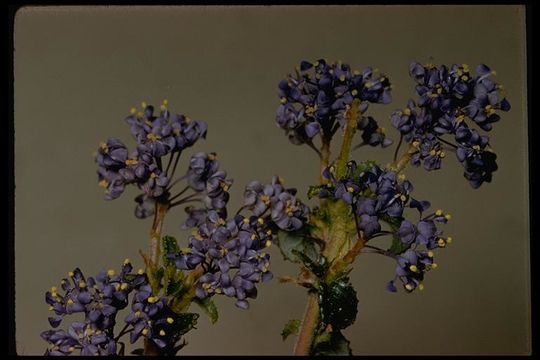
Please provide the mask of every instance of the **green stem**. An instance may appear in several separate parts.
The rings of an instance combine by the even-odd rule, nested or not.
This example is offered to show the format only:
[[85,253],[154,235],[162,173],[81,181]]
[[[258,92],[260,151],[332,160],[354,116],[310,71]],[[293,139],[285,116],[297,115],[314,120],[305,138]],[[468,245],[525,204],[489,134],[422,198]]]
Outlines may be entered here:
[[390,164],[389,169],[394,171],[397,173],[399,173],[403,171],[409,163],[412,158],[413,155],[418,152],[418,151],[417,147],[416,147],[411,144],[408,150],[404,153],[400,159]]
[[[348,220],[349,206],[343,201],[321,201],[321,207],[326,207],[330,214],[332,221],[329,225],[329,229],[322,255],[331,261],[337,257],[345,255],[349,251],[348,247],[343,245],[350,240]],[[310,353],[318,326],[320,321],[319,312],[319,301],[317,292],[309,292],[308,299],[300,330],[294,349],[294,355],[310,355]],[[347,171],[347,166],[352,145],[352,141],[357,127],[357,121],[360,114],[359,109],[359,100],[354,100],[346,114],[346,123],[340,153],[335,166],[335,174],[337,178],[345,176]],[[321,184],[325,184],[329,181],[322,177],[322,171],[329,165],[330,159],[330,141],[324,137],[321,148],[321,175],[320,180]]]
[[343,138],[343,140],[339,156],[336,162],[335,174],[338,179],[346,175],[347,168],[347,164],[349,160],[350,150],[351,152],[352,141],[357,128],[357,124],[358,118],[360,114],[359,109],[360,104],[358,99],[355,99],[348,110],[345,116],[346,118],[346,123]]

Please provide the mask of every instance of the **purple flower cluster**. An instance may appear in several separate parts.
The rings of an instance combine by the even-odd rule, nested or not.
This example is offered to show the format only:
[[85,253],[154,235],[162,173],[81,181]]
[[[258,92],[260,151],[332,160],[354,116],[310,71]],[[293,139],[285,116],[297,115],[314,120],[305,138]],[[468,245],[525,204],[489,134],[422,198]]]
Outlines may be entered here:
[[178,319],[178,315],[167,306],[167,298],[160,296],[153,296],[150,285],[144,284],[136,289],[131,307],[131,311],[125,319],[125,323],[131,325],[133,329],[130,334],[130,342],[135,343],[141,336],[152,341],[160,349],[174,345],[174,326]]
[[257,181],[253,181],[246,187],[244,195],[244,206],[253,212],[256,216],[263,217],[270,211],[270,217],[273,223],[279,228],[286,231],[292,231],[300,229],[304,224],[309,212],[309,208],[295,197],[297,190],[293,188],[285,189],[281,180],[278,176],[274,176],[270,184],[264,185]]
[[[359,166],[352,160],[348,165],[348,171],[346,176],[340,179],[335,178],[332,167],[325,169],[323,175],[331,181],[330,185],[320,190],[319,197],[338,199],[351,205],[352,212],[356,219],[358,230],[362,232],[366,242],[378,236],[390,235],[398,241],[400,250],[394,255],[398,263],[396,279],[401,279],[406,290],[411,291],[417,287],[423,278],[423,272],[428,269],[432,263],[433,254],[431,250],[445,246],[452,239],[442,237],[442,231],[437,229],[436,223],[445,223],[450,219],[450,215],[438,210],[434,213],[424,217],[421,216],[430,206],[429,201],[420,201],[411,197],[413,186],[410,182],[392,171],[383,170],[375,164],[369,163]],[[404,213],[405,208],[411,208],[419,211],[421,219],[415,224],[405,218]],[[381,222],[390,225],[390,231],[382,229]],[[388,287],[395,292],[395,278]]]
[[205,272],[198,280],[196,291],[197,297],[202,299],[215,294],[221,294],[231,297],[236,297],[236,306],[246,309],[249,305],[246,298],[255,298],[257,294],[256,283],[272,279],[272,275],[269,271],[269,254],[263,250],[272,244],[273,234],[261,217],[253,216],[248,218],[238,215],[227,221],[220,217],[214,210],[209,210],[204,222],[194,229],[189,239],[189,247],[177,253],[169,254],[169,258],[174,259],[177,267],[183,270],[190,270],[201,264]]
[[[141,310],[139,303],[148,299],[151,295],[147,277],[142,270],[132,274],[133,267],[130,262],[126,259],[120,273],[116,274],[114,270],[103,270],[94,277],[86,278],[78,268],[69,273],[69,277],[61,281],[61,292],[56,286],[46,292],[45,299],[53,316],[49,317],[49,323],[54,329],[44,331],[40,336],[50,344],[44,355],[68,355],[78,351],[83,355],[116,355],[118,337],[114,337],[114,329],[118,312],[128,306],[130,293],[135,292],[133,300],[132,312],[126,319],[126,323],[134,325],[135,330],[138,329],[135,323],[130,321],[135,315],[136,311]],[[65,316],[80,313],[84,314],[84,322],[73,322],[67,331],[58,328]],[[153,319],[162,317],[164,311],[152,313]],[[148,338],[153,339],[153,333],[146,334]],[[139,338],[132,335],[132,343]],[[158,340],[154,340],[158,346],[162,345]]]
[[[118,139],[110,138],[105,142],[101,143],[95,159],[98,165],[98,175],[99,185],[105,188],[105,198],[109,200],[118,198],[123,192],[126,185],[135,184],[144,192],[136,198],[137,205],[135,213],[137,217],[146,217],[153,213],[152,209],[156,200],[168,195],[168,187],[172,179],[175,167],[169,172],[173,156],[178,155],[185,149],[195,144],[197,140],[206,136],[207,126],[206,122],[193,120],[183,115],[171,115],[165,101],[158,116],[154,115],[154,106],[143,104],[143,111],[139,112],[134,107],[131,111],[131,115],[126,118],[126,122],[130,125],[131,133],[137,141],[137,148],[129,154],[127,147]],[[168,155],[170,156],[168,166],[164,168],[162,158]]]
[[[499,111],[509,111],[510,105],[503,95],[503,87],[492,79],[493,72],[487,66],[482,64],[477,67],[474,76],[467,65],[453,65],[449,68],[444,65],[439,67],[411,63],[409,71],[417,83],[416,92],[419,97],[417,101],[410,100],[405,109],[396,111],[392,114],[391,122],[416,149],[412,163],[417,166],[423,163],[425,170],[435,170],[441,168],[441,160],[446,156],[445,148],[456,153],[465,170],[464,175],[473,187],[477,188],[484,182],[490,182],[492,174],[497,168],[495,161],[496,156],[489,147],[489,136],[481,135],[477,129],[470,127],[467,119],[486,132],[492,130],[492,124],[500,120]],[[454,143],[443,139],[443,135],[454,135]]]
[[[344,114],[351,106],[355,98],[361,102],[360,111],[365,112],[369,103],[381,103],[386,104],[391,101],[390,90],[391,86],[387,77],[368,67],[361,72],[351,70],[350,65],[341,63],[328,63],[321,58],[314,63],[302,61],[294,76],[290,75],[279,83],[279,95],[281,99],[281,104],[277,111],[276,122],[279,127],[285,130],[292,142],[296,144],[311,143],[313,138],[319,134],[327,139],[331,138],[340,125],[344,127]],[[388,139],[384,140],[384,133],[378,126],[375,120],[371,118],[359,121],[358,128],[364,132],[363,138],[365,143],[374,146],[378,145],[387,146],[392,142]]]
[[[236,305],[244,309],[249,306],[247,299],[256,297],[257,293],[256,283],[269,281],[273,277],[269,269],[269,254],[264,250],[271,245],[277,229],[291,231],[300,229],[307,219],[310,210],[295,197],[296,189],[285,189],[279,178],[274,176],[271,184],[264,185],[258,182],[251,182],[245,189],[245,204],[240,210],[249,209],[254,215],[244,216],[238,212],[232,219],[226,220],[224,208],[215,207],[215,201],[205,201],[206,208],[193,207],[186,209],[189,216],[183,228],[192,228],[192,234],[189,239],[188,247],[176,253],[169,253],[168,257],[174,260],[177,267],[183,270],[192,270],[201,265],[205,273],[197,281],[196,296],[202,299],[219,293],[236,299]],[[196,169],[205,169],[209,171],[187,171],[193,174],[190,183],[199,189],[206,189],[209,199],[216,199],[223,189],[212,182],[214,178],[224,179],[226,176],[216,176],[219,172],[213,158],[197,164]]]

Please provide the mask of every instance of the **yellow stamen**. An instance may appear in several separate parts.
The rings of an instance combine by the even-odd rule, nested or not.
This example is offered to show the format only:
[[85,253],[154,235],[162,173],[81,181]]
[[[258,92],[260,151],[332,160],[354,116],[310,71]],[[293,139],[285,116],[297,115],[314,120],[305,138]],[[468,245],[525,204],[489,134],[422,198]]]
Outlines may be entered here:
[[411,110],[408,108],[407,108],[403,110],[403,114],[407,115],[407,116],[411,115]]
[[281,103],[284,104],[288,101],[287,100],[285,97],[282,97],[280,100]]
[[249,224],[249,219],[248,218],[244,218],[243,221],[244,224]]
[[417,272],[418,270],[417,266],[413,264],[414,265],[410,265],[409,268],[412,272]]
[[70,305],[74,304],[74,301],[72,299],[68,299],[67,304]]
[[74,276],[74,272],[69,272],[68,275],[69,277],[73,277]]
[[161,105],[160,108],[161,111],[164,111],[168,108],[164,105]]
[[150,179],[151,177],[152,179],[158,177],[158,175],[156,175],[153,171],[150,175]]
[[127,159],[125,162],[125,163],[127,166],[136,165],[138,164],[138,161],[135,159]]
[[148,303],[156,303],[158,299],[157,297],[150,297],[147,299]]
[[341,75],[339,78],[339,80],[343,82],[344,80],[345,82],[345,75]]
[[169,102],[168,101],[167,99],[164,99],[162,102],[163,105],[167,106]]
[[408,199],[407,198],[405,195],[401,195],[400,198],[401,201],[404,202]]
[[407,290],[411,291],[413,288],[414,287],[410,284],[406,284],[405,287]]
[[85,288],[86,286],[86,285],[85,281],[80,281],[78,285],[80,289],[81,288]]
[[142,335],[146,336],[148,333],[148,329],[144,328],[146,329],[143,329],[141,333],[142,333]]
[[441,158],[444,158],[446,155],[444,151],[442,151],[439,153],[439,157]]
[[58,288],[54,286],[52,287],[51,288],[51,293],[56,293],[58,289],[56,289]]
[[438,264],[436,263],[432,263],[431,266],[432,269],[436,269],[438,266]]
[[403,181],[407,178],[406,177],[405,174],[399,174],[398,176],[398,180]]
[[354,192],[354,188],[352,187],[347,187],[347,192],[352,193]]
[[69,346],[68,352],[70,352],[70,353],[74,351],[75,351],[75,347],[71,346],[70,348]]
[[110,277],[114,276],[115,272],[113,269],[109,269],[107,272],[107,275]]
[[141,315],[141,311],[137,311],[133,314],[137,317],[139,317]]
[[128,258],[126,258],[123,263],[123,265],[127,265],[130,264],[130,259]]
[[98,184],[100,187],[107,188],[109,184],[109,182],[105,180],[101,180]]
[[450,214],[446,214],[445,216],[446,220],[451,220],[451,215]]
[[262,225],[263,223],[264,225],[264,219],[259,217],[257,220],[258,223]]
[[436,210],[435,215],[438,216],[442,216],[443,212],[441,209],[437,209],[439,210]]
[[166,334],[164,330],[160,330],[159,333],[160,336],[165,336]]
[[137,273],[137,274],[141,275],[144,274],[144,270],[143,269],[139,269]]
[[445,243],[444,239],[440,238],[437,243],[439,247],[445,247],[446,245],[446,241]]
[[429,256],[427,257],[433,258],[434,256],[434,252],[432,251],[428,251],[427,255]]
[[127,283],[123,283],[120,285],[120,289],[122,290],[126,290],[129,286]]
[[144,100],[141,104],[142,109],[143,108],[146,108],[147,106],[147,104]]
[[131,115],[132,114],[135,114],[137,111],[138,110],[134,107],[133,106],[130,110]]
[[352,95],[355,96],[359,93],[358,92],[356,89],[353,89],[351,92]]
[[272,231],[271,230],[267,230],[266,234],[269,236],[273,235],[272,234]]
[[447,237],[446,241],[448,244],[452,243],[453,240],[452,237]]
[[421,292],[424,288],[424,286],[421,282],[418,287]]
[[252,239],[250,240],[256,240],[257,238],[258,237],[254,234],[252,234],[250,238]]
[[151,133],[148,133],[146,137],[152,142],[154,142],[162,138],[161,137],[161,136]]
[[172,324],[174,321],[174,319],[170,317],[169,316],[166,320],[168,324]]
[[51,311],[55,310],[54,309],[54,307],[53,306],[49,306],[48,310]]

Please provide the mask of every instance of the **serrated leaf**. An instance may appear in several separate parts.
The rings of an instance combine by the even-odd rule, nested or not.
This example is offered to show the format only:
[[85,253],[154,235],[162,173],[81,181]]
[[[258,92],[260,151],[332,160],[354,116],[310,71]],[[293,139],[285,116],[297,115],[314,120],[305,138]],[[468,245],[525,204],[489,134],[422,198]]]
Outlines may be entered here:
[[301,324],[301,321],[297,319],[290,319],[285,325],[281,333],[282,339],[284,341],[291,335],[297,335]]
[[326,324],[330,324],[334,330],[343,329],[353,324],[356,318],[358,310],[357,309],[358,301],[356,293],[348,278],[344,277],[334,281],[330,284],[321,284],[319,294],[319,298],[321,317],[322,321]]
[[175,333],[175,335],[181,336],[185,334],[195,327],[200,314],[194,313],[182,313],[177,315],[177,317],[174,322],[172,326]]
[[299,263],[297,256],[294,253],[295,250],[304,254],[310,258],[316,258],[317,252],[313,241],[308,240],[305,230],[297,232],[290,232],[279,230],[277,238],[279,248],[285,260]]
[[341,331],[333,331],[330,336],[328,341],[323,341],[314,346],[313,350],[311,351],[311,355],[320,356],[343,355],[352,355],[352,351],[350,347],[350,341],[345,338]]
[[219,317],[218,310],[215,304],[212,300],[210,297],[203,299],[202,300],[197,298],[194,302],[201,307],[202,310],[207,314],[210,319],[212,323],[216,323]]

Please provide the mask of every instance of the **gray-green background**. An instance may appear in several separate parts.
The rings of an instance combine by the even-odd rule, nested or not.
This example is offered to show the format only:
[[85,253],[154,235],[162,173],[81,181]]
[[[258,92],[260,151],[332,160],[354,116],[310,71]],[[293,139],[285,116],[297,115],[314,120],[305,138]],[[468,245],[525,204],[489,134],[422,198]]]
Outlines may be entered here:
[[[514,108],[493,128],[491,144],[498,154],[499,169],[492,182],[475,191],[468,185],[454,156],[448,156],[441,171],[428,173],[421,169],[408,169],[407,174],[415,186],[415,196],[451,213],[454,218],[444,229],[455,241],[438,256],[439,269],[428,274],[424,292],[389,294],[384,285],[394,274],[394,261],[375,255],[360,256],[351,275],[360,300],[357,322],[346,331],[355,354],[527,354],[530,350],[529,253],[526,130],[524,7],[514,6],[351,6],[327,7],[74,7],[24,8],[17,13],[15,25],[15,155],[16,337],[19,354],[41,354],[46,346],[38,334],[48,327],[44,293],[77,265],[88,275],[120,264],[126,256],[141,266],[138,249],[146,249],[150,220],[140,221],[133,216],[135,190],[129,189],[119,200],[105,202],[97,182],[92,154],[100,141],[111,135],[132,143],[123,117],[143,100],[154,104],[168,98],[172,110],[209,122],[209,136],[192,151],[218,151],[222,166],[235,181],[230,209],[238,207],[244,185],[253,179],[267,181],[277,172],[303,194],[318,175],[317,159],[307,147],[291,146],[273,121],[278,102],[277,83],[303,59],[340,59],[358,69],[373,65],[387,74],[395,85],[393,104],[369,108],[393,138],[398,136],[387,120],[392,110],[403,107],[414,90],[407,72],[410,61],[471,64],[488,63],[497,73]],[[190,333],[184,354],[288,354],[294,340],[282,341],[279,334],[285,321],[302,316],[306,291],[291,285],[283,285],[274,280],[259,287],[259,297],[247,312],[236,308],[231,300],[217,297],[221,318],[215,326],[202,316],[197,330]],[[376,159],[384,164],[391,159],[392,149],[363,149],[354,155],[355,160]],[[166,220],[165,232],[186,241],[179,227],[183,211],[175,209]],[[295,267],[283,262],[274,248],[272,268],[276,275],[296,274]]]

